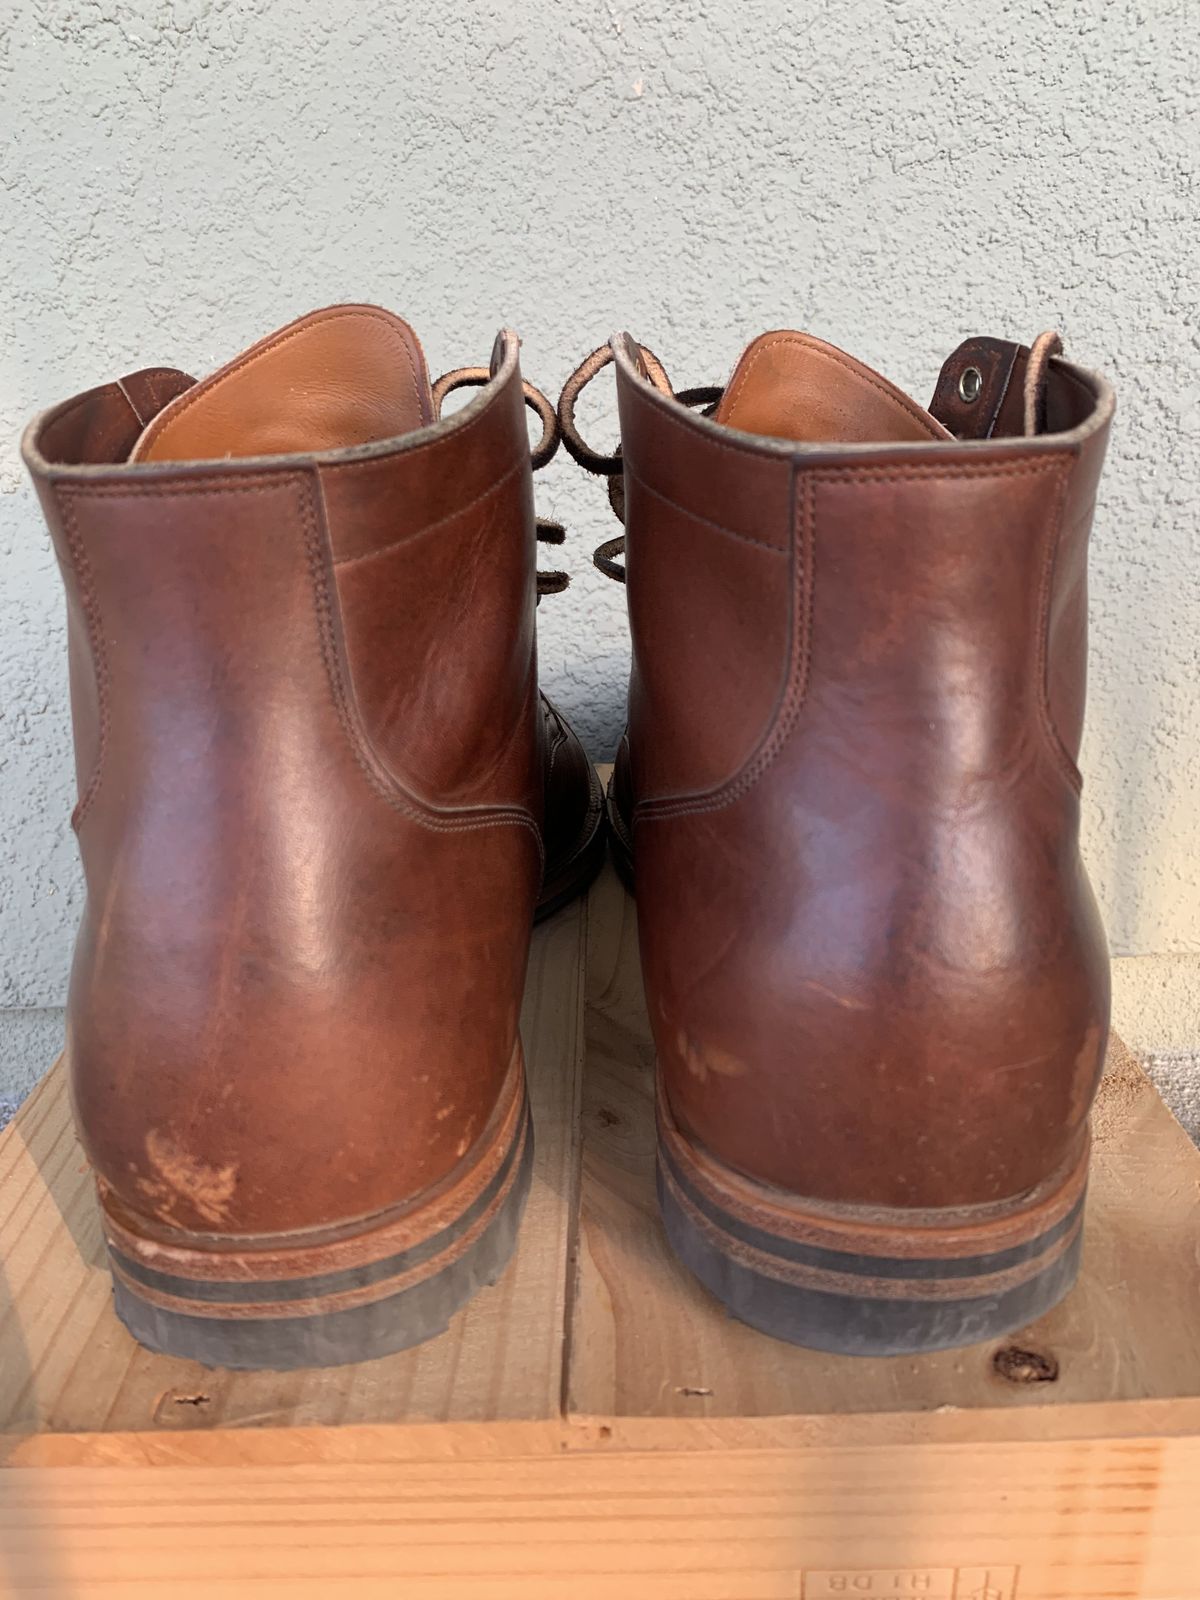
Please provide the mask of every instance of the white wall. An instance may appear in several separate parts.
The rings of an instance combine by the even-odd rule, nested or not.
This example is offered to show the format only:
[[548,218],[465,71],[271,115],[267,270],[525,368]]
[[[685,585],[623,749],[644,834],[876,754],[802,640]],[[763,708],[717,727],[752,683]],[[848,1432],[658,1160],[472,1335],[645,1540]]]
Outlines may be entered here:
[[[501,321],[523,332],[526,374],[553,393],[579,357],[622,324],[659,351],[679,385],[723,379],[746,337],[770,325],[804,326],[850,349],[926,401],[942,357],[970,332],[1026,337],[1056,324],[1073,359],[1105,370],[1119,389],[1118,423],[1093,546],[1092,693],[1086,749],[1087,853],[1117,953],[1200,952],[1200,693],[1197,676],[1200,311],[1197,304],[1200,29],[1188,0],[857,1],[818,4],[512,0],[408,6],[376,0],[8,0],[0,24],[0,765],[4,790],[0,851],[0,1007],[53,1008],[61,1003],[79,892],[68,814],[72,803],[61,595],[47,540],[16,454],[17,432],[34,409],[136,366],[168,359],[202,373],[291,316],[333,299],[375,299],[413,319],[435,369],[485,360]],[[541,508],[568,521],[574,588],[540,608],[545,677],[600,754],[611,748],[621,720],[627,652],[623,592],[590,570],[590,547],[614,531],[601,489],[562,460],[541,477]]]

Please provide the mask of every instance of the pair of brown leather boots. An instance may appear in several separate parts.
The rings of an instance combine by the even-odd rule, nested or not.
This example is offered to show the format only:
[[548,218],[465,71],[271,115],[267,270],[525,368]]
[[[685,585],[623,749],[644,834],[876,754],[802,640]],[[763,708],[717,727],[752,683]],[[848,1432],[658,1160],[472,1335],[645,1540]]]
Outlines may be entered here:
[[[66,583],[79,799],[74,817],[89,890],[69,994],[67,1053],[77,1122],[95,1171],[119,1314],[143,1344],[220,1366],[285,1368],[362,1360],[427,1338],[508,1260],[531,1179],[532,1142],[517,1021],[532,925],[586,887],[604,857],[604,800],[577,738],[537,688],[535,598],[566,579],[536,572],[536,542],[563,536],[534,518],[530,477],[560,437],[553,408],[520,377],[517,336],[502,332],[489,365],[431,382],[409,326],[377,308],[346,305],[302,318],[203,382],[156,367],[88,392],[38,418],[24,440]],[[659,1189],[667,1231],[682,1260],[741,1318],[785,1340],[877,1355],[974,1342],[1031,1320],[1064,1294],[1077,1268],[1088,1149],[1087,1115],[1105,1051],[1109,992],[1104,939],[1079,858],[1077,753],[1085,695],[1086,539],[1114,401],[1108,386],[1060,359],[1056,341],[969,340],[947,361],[928,412],[842,352],[800,333],[770,333],[750,345],[725,389],[674,394],[660,362],[624,334],[586,361],[563,392],[561,433],[578,461],[610,476],[626,529],[634,669],[607,817],[617,864],[636,890],[647,1001],[658,1053]],[[612,359],[622,415],[619,457],[590,451],[573,423],[579,388]],[[461,383],[480,391],[451,417],[440,402]],[[525,404],[544,422],[531,459]]]

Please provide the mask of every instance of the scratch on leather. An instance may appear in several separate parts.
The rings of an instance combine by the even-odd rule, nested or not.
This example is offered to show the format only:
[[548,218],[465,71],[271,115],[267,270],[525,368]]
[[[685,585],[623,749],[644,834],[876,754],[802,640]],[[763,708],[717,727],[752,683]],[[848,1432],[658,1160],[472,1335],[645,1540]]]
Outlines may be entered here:
[[837,990],[812,978],[800,978],[801,985],[828,999],[841,1008],[861,1012],[871,1011],[871,1007],[868,1002],[850,994]]
[[187,1153],[168,1135],[152,1128],[144,1138],[147,1157],[157,1177],[139,1179],[139,1186],[146,1195],[168,1211],[181,1200],[207,1221],[216,1225],[225,1219],[237,1184],[238,1167],[236,1163],[217,1167]]

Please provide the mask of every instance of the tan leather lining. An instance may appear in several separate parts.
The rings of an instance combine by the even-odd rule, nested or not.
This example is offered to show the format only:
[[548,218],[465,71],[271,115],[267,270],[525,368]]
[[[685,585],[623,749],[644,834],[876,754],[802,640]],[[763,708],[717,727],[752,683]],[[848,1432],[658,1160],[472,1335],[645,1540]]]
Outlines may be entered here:
[[715,414],[716,421],[743,431],[804,442],[877,443],[948,439],[952,437],[935,419],[887,381],[835,347],[799,332],[776,331],[765,334],[747,346]]
[[399,436],[432,422],[430,388],[421,347],[409,325],[384,310],[367,306],[337,306],[305,316],[264,340],[166,406],[144,430],[129,459],[134,462],[226,459],[337,449]]

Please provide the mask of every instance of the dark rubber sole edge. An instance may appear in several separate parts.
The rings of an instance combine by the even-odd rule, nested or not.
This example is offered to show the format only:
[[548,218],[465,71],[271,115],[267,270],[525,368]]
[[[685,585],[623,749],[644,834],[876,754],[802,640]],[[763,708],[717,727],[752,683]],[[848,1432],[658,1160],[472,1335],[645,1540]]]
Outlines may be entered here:
[[137,1342],[156,1353],[193,1360],[214,1369],[283,1371],[354,1364],[392,1354],[434,1338],[446,1330],[450,1320],[477,1292],[500,1278],[513,1253],[532,1179],[533,1130],[526,1129],[522,1159],[510,1192],[486,1230],[460,1257],[430,1277],[370,1304],[323,1314],[262,1318],[213,1318],[171,1311],[143,1300],[116,1276],[113,1285],[116,1314]]
[[[981,1343],[1008,1334],[1047,1313],[1069,1292],[1077,1277],[1082,1245],[1081,1226],[1065,1249],[1032,1278],[993,1294],[963,1298],[922,1298],[858,1296],[805,1287],[768,1276],[721,1250],[684,1210],[668,1182],[661,1150],[658,1165],[658,1199],[668,1239],[677,1256],[735,1317],[758,1330],[789,1343],[836,1354],[877,1357],[924,1353]],[[880,1261],[877,1276],[887,1277],[887,1262]]]

